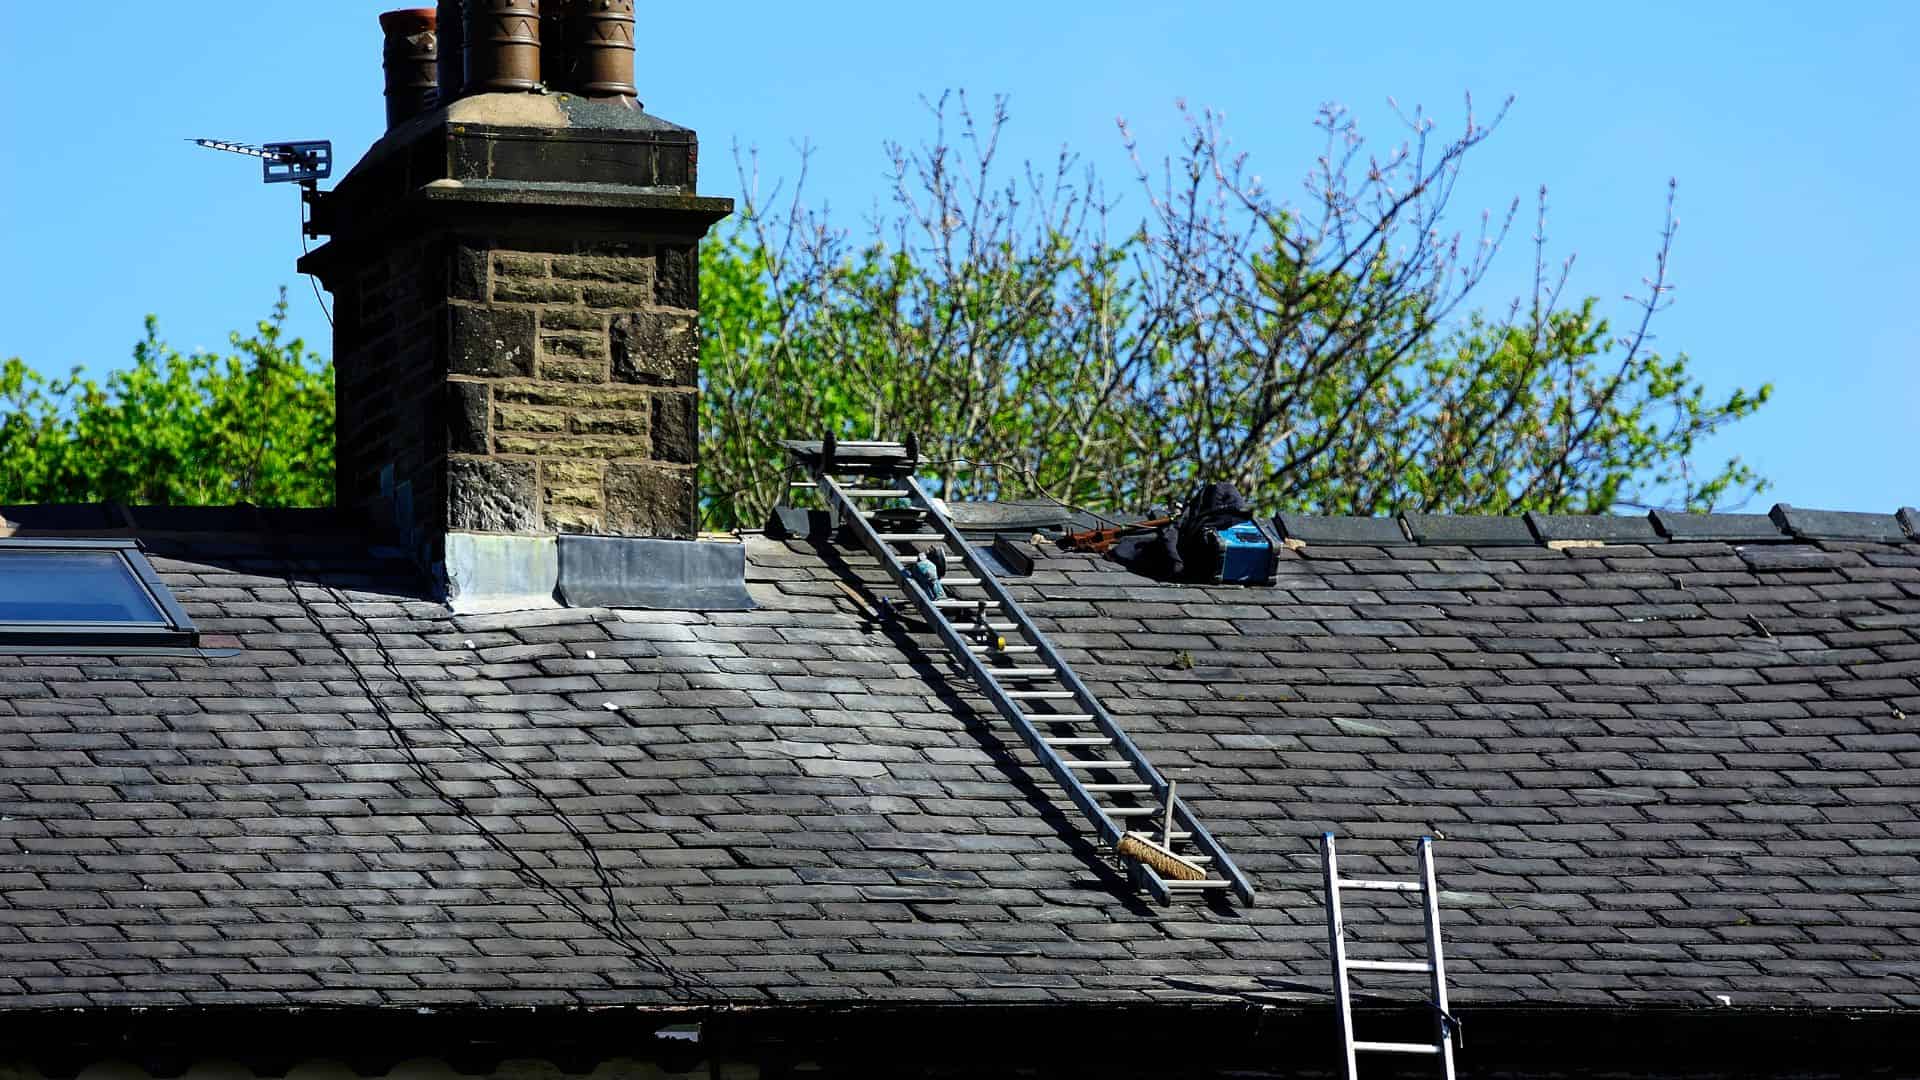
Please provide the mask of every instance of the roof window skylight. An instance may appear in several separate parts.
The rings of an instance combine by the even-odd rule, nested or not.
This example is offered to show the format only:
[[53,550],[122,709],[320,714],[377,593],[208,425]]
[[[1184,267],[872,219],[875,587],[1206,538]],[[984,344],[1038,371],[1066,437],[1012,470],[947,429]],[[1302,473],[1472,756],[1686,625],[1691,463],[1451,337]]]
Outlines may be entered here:
[[199,634],[132,540],[69,540],[0,538],[0,648],[37,647],[193,647]]

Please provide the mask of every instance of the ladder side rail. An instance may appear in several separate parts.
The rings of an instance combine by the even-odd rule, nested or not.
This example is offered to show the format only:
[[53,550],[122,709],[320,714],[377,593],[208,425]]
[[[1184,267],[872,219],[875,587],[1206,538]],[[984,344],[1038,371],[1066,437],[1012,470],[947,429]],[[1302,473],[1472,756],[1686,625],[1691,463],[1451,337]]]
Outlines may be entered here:
[[862,545],[882,563],[927,623],[933,628],[949,652],[958,657],[982,692],[1009,723],[1017,730],[1056,782],[1096,828],[1104,844],[1111,846],[1118,843],[1123,831],[1108,817],[1071,769],[1066,768],[1025,714],[991,676],[981,659],[975,656],[938,608],[934,607],[917,581],[911,579],[868,520],[858,514],[836,479],[821,473],[822,490],[845,511],[843,519],[861,537]]
[[1329,940],[1329,951],[1336,1018],[1342,1045],[1341,1063],[1343,1080],[1357,1080],[1357,1064],[1345,951],[1343,918],[1339,892],[1340,883],[1334,834],[1327,831],[1322,838],[1322,849],[1325,905]]
[[1432,1001],[1436,1009],[1434,1020],[1436,1043],[1445,1080],[1455,1080],[1455,1067],[1453,1057],[1453,1042],[1449,1030],[1451,1014],[1444,971],[1438,891],[1433,855],[1432,837],[1422,837],[1419,842],[1419,858],[1424,905]]
[[1132,859],[1123,859],[1130,873],[1134,875],[1137,882],[1144,885],[1147,892],[1163,905],[1171,904],[1173,899],[1173,891],[1164,878],[1148,864]]
[[[907,476],[903,482],[913,493],[912,497],[941,535],[957,551],[982,588],[1007,614],[1035,648],[1037,657],[1056,671],[1062,684],[1075,695],[1074,699],[1083,713],[1088,714],[1102,733],[1113,740],[1113,749],[1130,762],[1152,787],[1155,798],[1164,800],[1168,783],[1058,653],[990,568],[984,565],[944,512],[937,506],[916,477]],[[1230,882],[1241,902],[1251,905],[1256,900],[1252,883],[1182,800],[1175,799],[1175,819],[1191,833],[1191,843],[1214,860],[1211,865],[1218,876]]]

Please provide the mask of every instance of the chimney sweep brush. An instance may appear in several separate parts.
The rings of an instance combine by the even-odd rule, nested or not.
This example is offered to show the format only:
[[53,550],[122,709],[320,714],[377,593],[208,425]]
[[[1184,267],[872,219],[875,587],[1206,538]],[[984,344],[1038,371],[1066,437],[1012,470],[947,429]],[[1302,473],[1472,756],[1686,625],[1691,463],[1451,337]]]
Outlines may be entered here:
[[1178,880],[1203,880],[1207,875],[1202,868],[1157,843],[1138,834],[1130,833],[1123,835],[1115,849],[1121,856],[1133,859],[1150,867],[1163,877]]
[[1179,880],[1203,880],[1207,877],[1203,868],[1175,853],[1172,849],[1177,783],[1170,782],[1167,787],[1164,819],[1162,825],[1163,841],[1157,844],[1148,835],[1125,833],[1115,847],[1119,854],[1150,866],[1163,877]]

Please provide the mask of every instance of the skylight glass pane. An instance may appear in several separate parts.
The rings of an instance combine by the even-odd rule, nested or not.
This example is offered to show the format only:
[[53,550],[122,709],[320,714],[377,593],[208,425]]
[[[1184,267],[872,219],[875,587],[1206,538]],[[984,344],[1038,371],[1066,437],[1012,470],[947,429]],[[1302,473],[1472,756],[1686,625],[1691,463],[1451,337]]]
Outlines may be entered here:
[[117,551],[33,549],[0,550],[0,623],[125,623],[166,626],[167,619]]

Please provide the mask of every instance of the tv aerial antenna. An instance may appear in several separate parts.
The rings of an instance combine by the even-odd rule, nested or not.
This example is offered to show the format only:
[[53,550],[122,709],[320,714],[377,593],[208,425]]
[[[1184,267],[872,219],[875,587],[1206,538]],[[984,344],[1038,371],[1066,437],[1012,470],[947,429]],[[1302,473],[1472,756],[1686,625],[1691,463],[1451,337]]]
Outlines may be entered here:
[[324,140],[272,142],[260,145],[213,139],[196,138],[188,140],[197,146],[262,160],[263,182],[269,184],[298,183],[302,190],[302,232],[305,237],[314,237],[307,220],[306,208],[314,204],[318,182],[331,176],[333,157],[332,142]]
[[[301,236],[303,251],[309,237],[316,236],[306,211],[315,204],[319,181],[331,176],[333,155],[331,142],[326,140],[272,142],[260,145],[212,139],[197,138],[188,140],[199,147],[260,159],[262,163],[263,182],[268,184],[297,183],[301,189]],[[331,326],[332,315],[321,298],[318,284],[309,276],[316,299]]]
[[263,181],[268,184],[294,182],[310,189],[320,180],[330,177],[332,165],[332,147],[330,141],[306,141],[278,142],[258,145],[210,139],[191,139],[193,143],[202,147],[262,159]]

